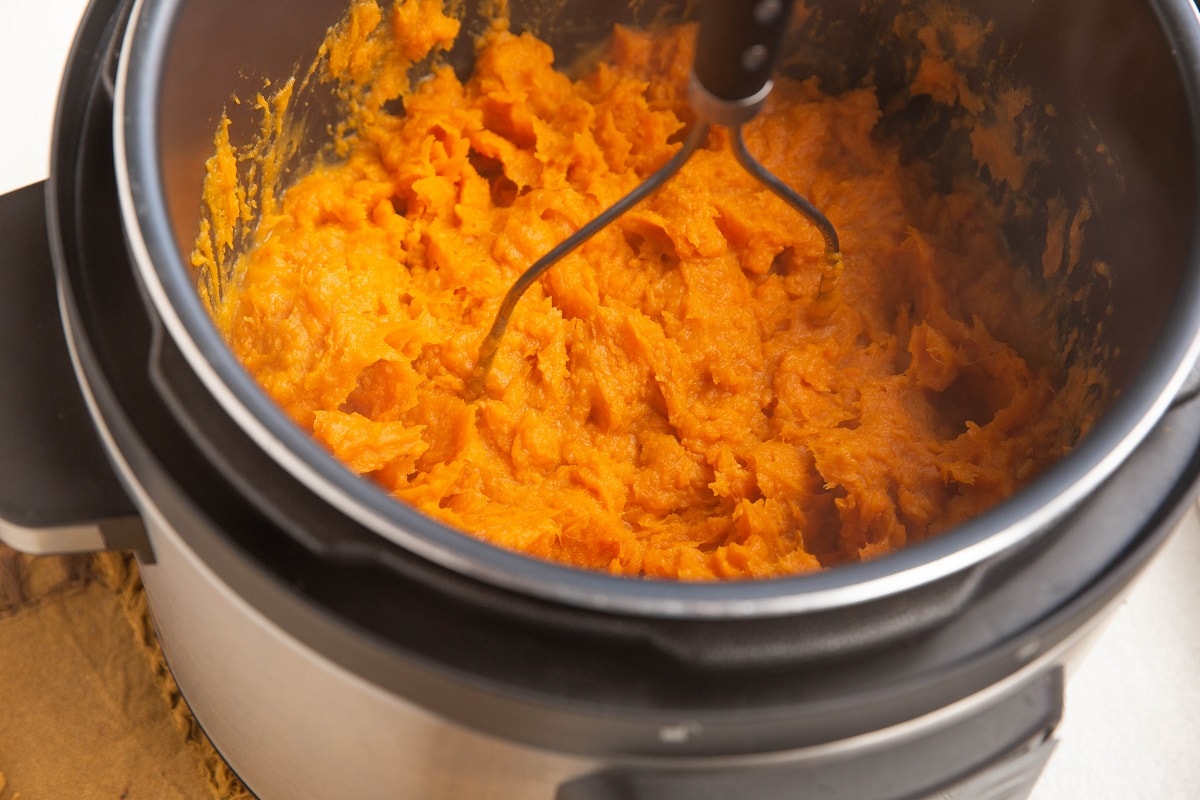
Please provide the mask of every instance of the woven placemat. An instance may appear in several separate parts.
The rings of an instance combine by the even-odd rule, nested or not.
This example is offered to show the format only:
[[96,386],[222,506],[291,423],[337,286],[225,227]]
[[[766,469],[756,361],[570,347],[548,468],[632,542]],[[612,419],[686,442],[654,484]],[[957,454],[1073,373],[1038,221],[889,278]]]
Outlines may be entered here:
[[135,559],[120,552],[81,556],[32,557],[0,545],[0,800],[253,800],[212,746],[187,707],[165,661],[152,626]]

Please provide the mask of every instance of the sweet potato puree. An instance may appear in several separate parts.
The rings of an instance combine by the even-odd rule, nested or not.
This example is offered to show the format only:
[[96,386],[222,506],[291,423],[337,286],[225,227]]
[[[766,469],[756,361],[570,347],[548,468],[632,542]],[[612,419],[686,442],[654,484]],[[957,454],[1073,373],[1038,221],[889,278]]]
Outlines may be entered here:
[[[530,264],[664,163],[694,120],[685,98],[695,28],[688,25],[649,32],[617,28],[598,60],[574,78],[556,69],[547,45],[499,25],[484,36],[473,73],[464,83],[446,66],[411,88],[395,70],[387,84],[403,105],[364,93],[353,105],[339,144],[342,153],[294,179],[210,303],[219,326],[246,367],[294,420],[352,469],[441,522],[530,556],[623,575],[687,579],[733,579],[799,573],[880,556],[949,528],[1006,498],[1069,449],[1089,423],[1083,399],[1092,377],[1061,362],[1054,298],[1005,250],[998,213],[970,176],[950,193],[936,193],[924,167],[901,165],[898,146],[872,134],[881,112],[870,88],[828,97],[814,81],[779,80],[765,112],[745,129],[749,150],[832,219],[841,236],[844,264],[832,306],[815,303],[825,258],[819,232],[738,166],[722,129],[662,190],[549,271],[520,301],[478,400],[467,392],[481,341],[509,284]],[[383,74],[449,46],[459,28],[435,0],[408,0],[387,11],[360,1],[325,50],[334,76],[379,90]],[[231,153],[223,126],[207,189],[209,206],[223,202],[215,176]]]

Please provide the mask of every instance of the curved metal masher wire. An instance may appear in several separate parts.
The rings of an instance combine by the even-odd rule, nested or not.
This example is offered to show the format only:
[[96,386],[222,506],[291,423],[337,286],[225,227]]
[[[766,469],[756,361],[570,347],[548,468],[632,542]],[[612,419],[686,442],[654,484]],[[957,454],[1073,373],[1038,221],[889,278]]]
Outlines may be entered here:
[[813,316],[822,320],[827,319],[837,301],[838,278],[842,268],[842,257],[839,236],[833,223],[817,208],[754,158],[747,148],[742,133],[742,126],[738,125],[732,129],[732,139],[734,154],[744,169],[813,223],[822,236],[825,252],[825,263],[818,289],[818,294],[811,312]]
[[[505,294],[491,326],[479,347],[479,354],[468,390],[471,398],[479,398],[484,392],[484,385],[512,314],[529,286],[546,271],[653,193],[679,172],[708,136],[710,125],[705,121],[699,121],[675,156],[639,185],[539,259],[518,277]],[[824,240],[827,268],[821,278],[818,301],[832,292],[841,267],[841,247],[836,228],[823,213],[750,155],[740,125],[732,128],[733,152],[744,169],[814,224]]]
[[[504,296],[491,326],[482,343],[468,390],[470,400],[483,395],[485,382],[512,314],[527,288],[552,266],[579,247],[655,191],[680,170],[706,139],[711,126],[707,121],[700,121],[693,128],[680,149],[668,162],[634,189],[539,259],[516,280]],[[817,303],[828,299],[836,287],[836,279],[841,267],[840,243],[835,227],[817,208],[757,161],[746,148],[741,125],[736,125],[731,130],[734,153],[742,167],[815,225],[823,238],[826,257],[826,271],[822,276]]]
[[837,231],[828,218],[808,200],[799,194],[755,159],[746,147],[741,126],[735,126],[732,131],[732,139],[734,154],[743,168],[812,222],[817,228],[823,238],[826,256],[840,258],[840,244]]
[[493,322],[481,345],[470,387],[472,396],[479,396],[512,313],[527,288],[548,269],[594,236],[656,190],[682,168],[707,137],[710,126],[702,121],[695,126],[675,155],[634,189],[539,259],[516,280],[503,298]]

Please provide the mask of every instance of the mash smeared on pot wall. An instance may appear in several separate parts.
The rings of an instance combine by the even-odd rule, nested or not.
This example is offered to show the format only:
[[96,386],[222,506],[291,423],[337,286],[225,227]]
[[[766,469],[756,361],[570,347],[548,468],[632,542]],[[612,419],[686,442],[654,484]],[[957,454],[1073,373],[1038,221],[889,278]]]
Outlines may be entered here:
[[[662,190],[549,271],[521,300],[478,400],[467,393],[481,341],[507,288],[523,270],[668,160],[693,119],[685,98],[695,29],[688,25],[650,32],[617,28],[601,58],[576,80],[555,69],[549,46],[499,25],[485,37],[471,78],[461,82],[447,66],[410,88],[405,68],[453,41],[459,29],[437,0],[407,0],[388,10],[359,1],[324,52],[332,77],[360,88],[338,145],[344,159],[318,164],[265,209],[253,243],[208,301],[235,354],[288,414],[346,464],[430,516],[506,548],[575,566],[628,575],[691,579],[742,578],[798,573],[874,557],[934,535],[998,503],[1070,449],[1090,420],[1086,396],[1096,374],[1061,363],[1055,302],[1004,249],[999,214],[978,184],[936,194],[922,165],[901,166],[897,146],[872,136],[880,111],[870,89],[827,97],[815,81],[778,80],[766,111],[745,130],[750,151],[833,220],[841,236],[845,264],[832,308],[815,303],[825,256],[818,231],[737,165],[723,129]],[[222,125],[206,191],[206,203],[244,220],[248,209],[228,179],[235,152]],[[196,261],[213,271],[221,232],[205,229]]]

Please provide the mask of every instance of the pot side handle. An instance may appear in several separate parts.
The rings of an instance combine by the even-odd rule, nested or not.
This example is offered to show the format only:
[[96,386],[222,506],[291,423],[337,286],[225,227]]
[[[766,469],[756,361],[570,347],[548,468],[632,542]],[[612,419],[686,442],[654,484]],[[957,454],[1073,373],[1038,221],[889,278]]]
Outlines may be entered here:
[[0,541],[26,553],[42,554],[132,549],[146,555],[146,538],[137,511],[115,475],[106,456],[74,373],[62,321],[46,224],[45,183],[36,183],[0,197]]

